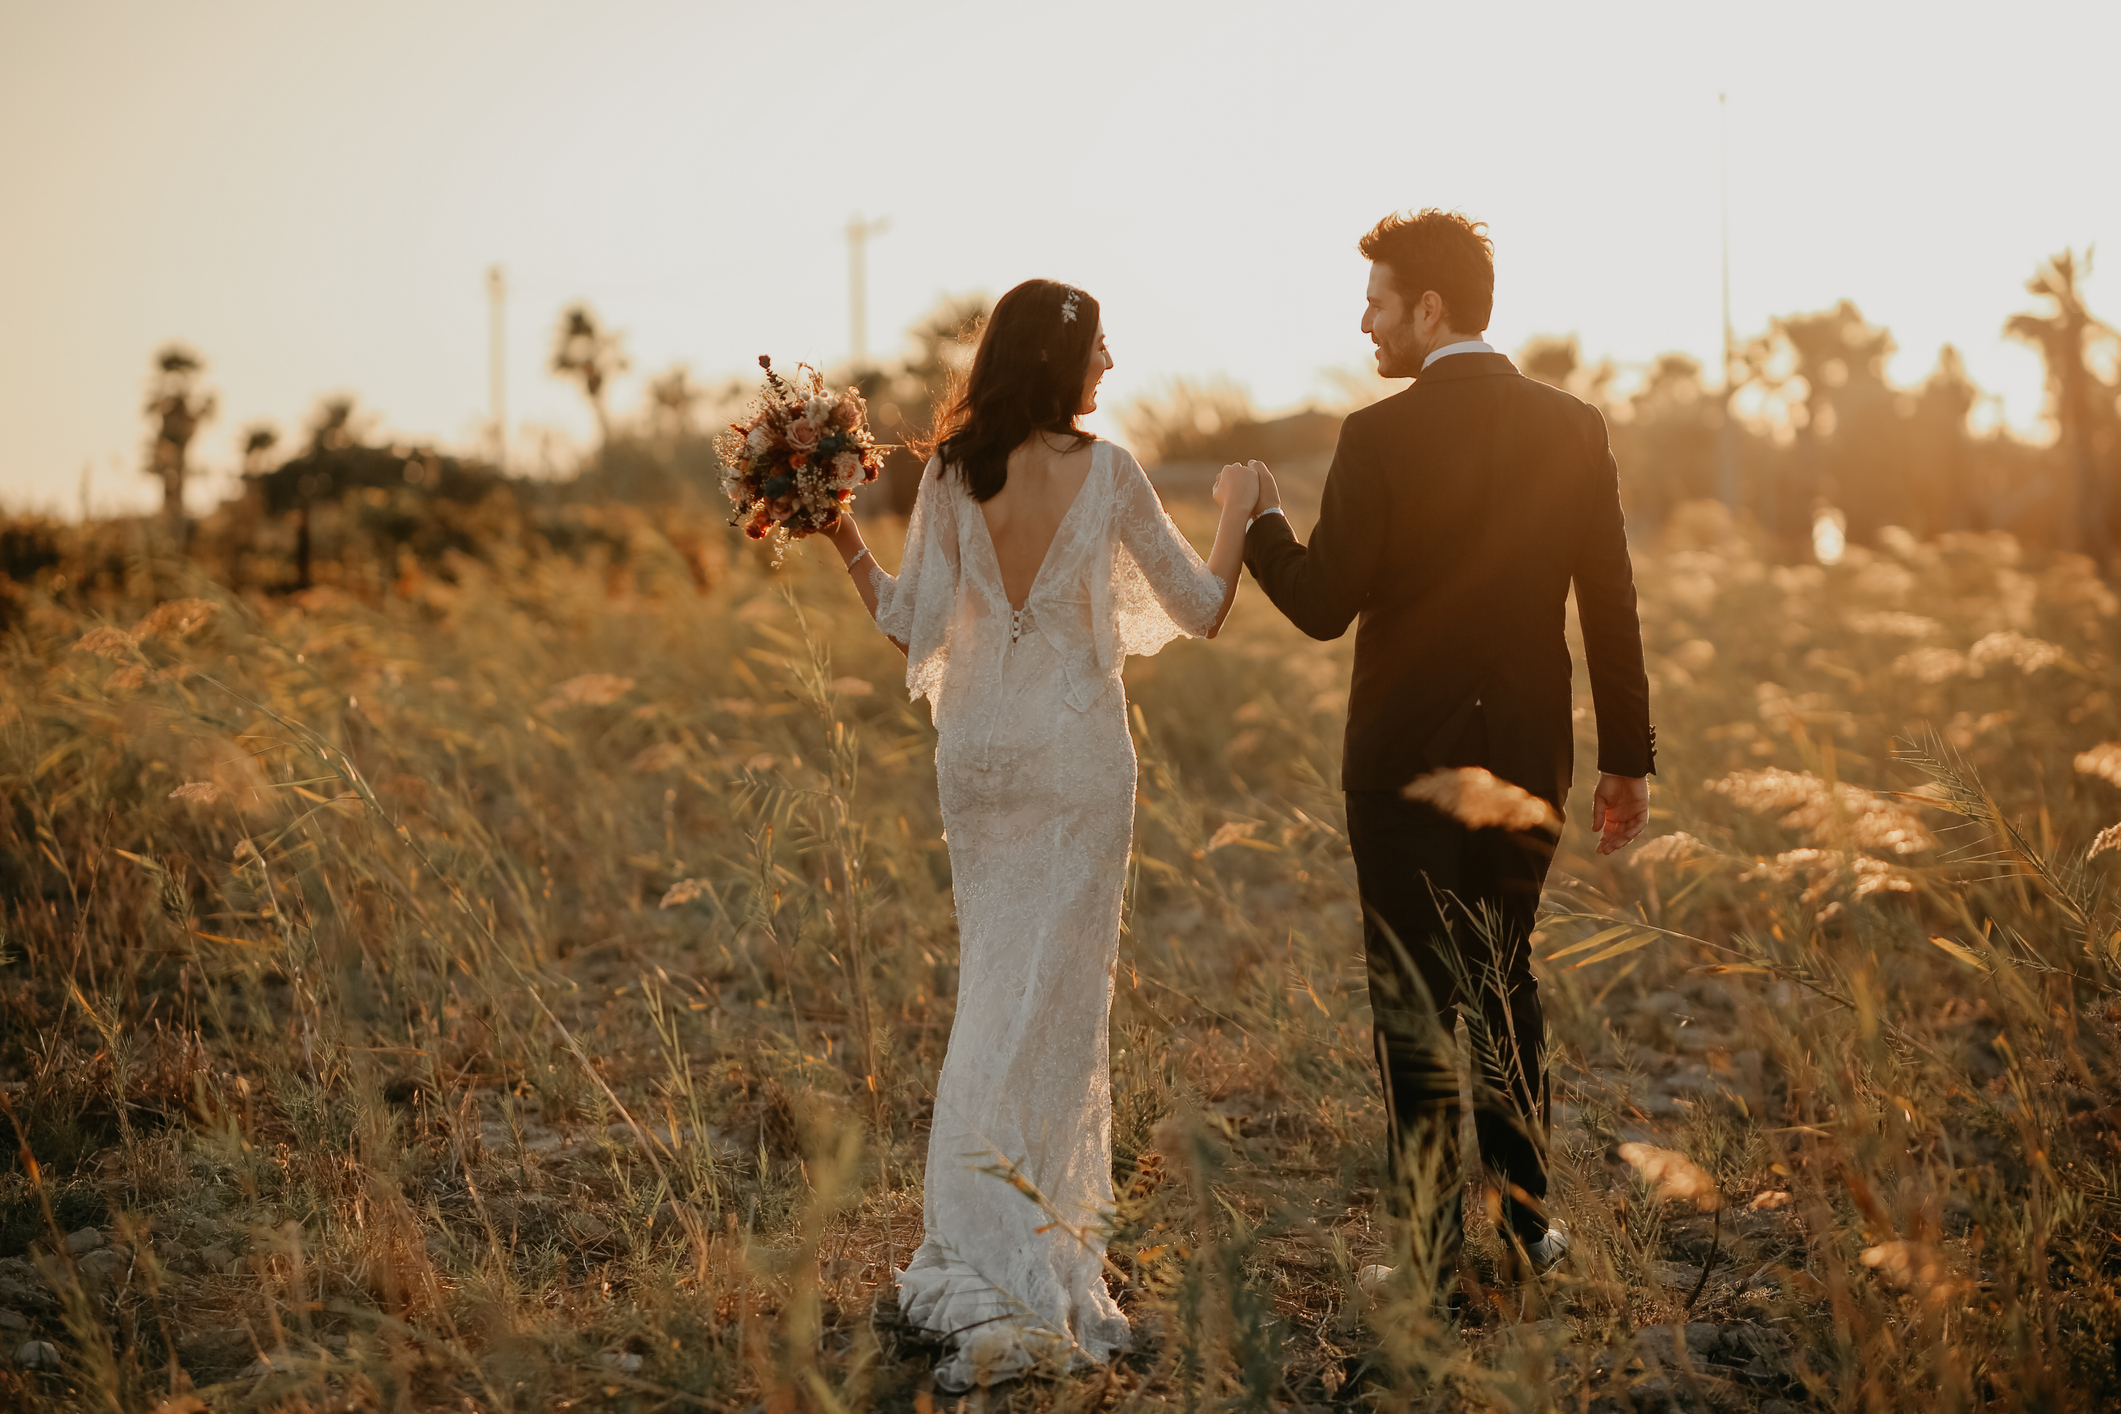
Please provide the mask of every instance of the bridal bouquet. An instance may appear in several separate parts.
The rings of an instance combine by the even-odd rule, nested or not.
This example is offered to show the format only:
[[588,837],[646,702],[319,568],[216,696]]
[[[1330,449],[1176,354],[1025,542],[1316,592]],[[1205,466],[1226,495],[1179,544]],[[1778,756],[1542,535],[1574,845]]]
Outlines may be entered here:
[[774,373],[768,356],[760,356],[768,385],[751,407],[715,441],[724,469],[722,488],[732,504],[731,525],[740,525],[751,539],[772,539],[776,564],[789,541],[832,529],[853,501],[855,488],[878,477],[886,450],[875,441],[865,424],[865,404],[854,388],[830,392],[816,370],[802,364],[793,383]]

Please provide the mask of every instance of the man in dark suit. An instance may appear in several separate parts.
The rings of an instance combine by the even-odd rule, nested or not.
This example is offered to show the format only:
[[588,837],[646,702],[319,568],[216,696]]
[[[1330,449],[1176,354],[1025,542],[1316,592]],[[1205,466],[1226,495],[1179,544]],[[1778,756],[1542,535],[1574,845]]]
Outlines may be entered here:
[[1604,854],[1626,845],[1646,823],[1654,747],[1635,594],[1613,459],[1600,413],[1570,395],[1526,377],[1483,341],[1493,297],[1492,247],[1481,224],[1430,209],[1381,221],[1359,244],[1371,267],[1363,331],[1372,337],[1381,376],[1414,378],[1412,386],[1345,419],[1309,545],[1297,542],[1268,474],[1246,539],[1246,562],[1270,599],[1305,633],[1327,641],[1358,625],[1342,771],[1350,842],[1364,907],[1366,953],[1380,1067],[1386,1089],[1395,1194],[1429,1219],[1424,1245],[1440,1260],[1456,1252],[1462,1225],[1454,1026],[1463,1006],[1475,1056],[1475,1121],[1484,1161],[1504,1196],[1505,1231],[1542,1270],[1566,1250],[1567,1231],[1546,1218],[1544,1025],[1527,940],[1556,838],[1552,829],[1474,828],[1403,790],[1438,768],[1479,766],[1549,803],[1557,828],[1573,770],[1571,659],[1565,636],[1566,600],[1574,585],[1593,694],[1601,771],[1590,818]]

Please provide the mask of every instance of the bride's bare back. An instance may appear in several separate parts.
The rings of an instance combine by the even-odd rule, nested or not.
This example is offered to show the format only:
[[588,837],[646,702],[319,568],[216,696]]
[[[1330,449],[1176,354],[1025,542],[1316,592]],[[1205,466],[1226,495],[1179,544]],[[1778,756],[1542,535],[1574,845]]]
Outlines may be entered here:
[[1091,472],[1094,442],[1063,450],[1061,444],[1071,440],[1039,432],[1010,454],[1004,488],[980,506],[1001,573],[1003,588],[1012,608],[1023,608],[1057,533]]

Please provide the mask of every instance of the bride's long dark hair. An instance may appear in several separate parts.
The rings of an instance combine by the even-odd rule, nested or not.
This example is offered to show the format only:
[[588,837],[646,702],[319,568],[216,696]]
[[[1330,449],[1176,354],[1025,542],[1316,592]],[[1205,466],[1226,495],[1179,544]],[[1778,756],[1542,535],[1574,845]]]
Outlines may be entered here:
[[1006,485],[1009,454],[1037,431],[1069,437],[1077,448],[1093,440],[1076,421],[1096,342],[1101,310],[1095,298],[1071,285],[1034,278],[1011,289],[994,305],[963,386],[951,398],[936,430],[935,447],[946,468],[954,470],[976,501],[988,501]]

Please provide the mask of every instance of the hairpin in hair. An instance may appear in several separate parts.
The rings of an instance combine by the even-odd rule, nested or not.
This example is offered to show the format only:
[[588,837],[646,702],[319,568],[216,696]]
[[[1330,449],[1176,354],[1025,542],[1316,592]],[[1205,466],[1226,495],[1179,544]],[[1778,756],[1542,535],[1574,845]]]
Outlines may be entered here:
[[1069,291],[1061,307],[1061,316],[1064,323],[1073,323],[1077,316],[1077,305],[1081,292],[1072,287],[1068,287]]

